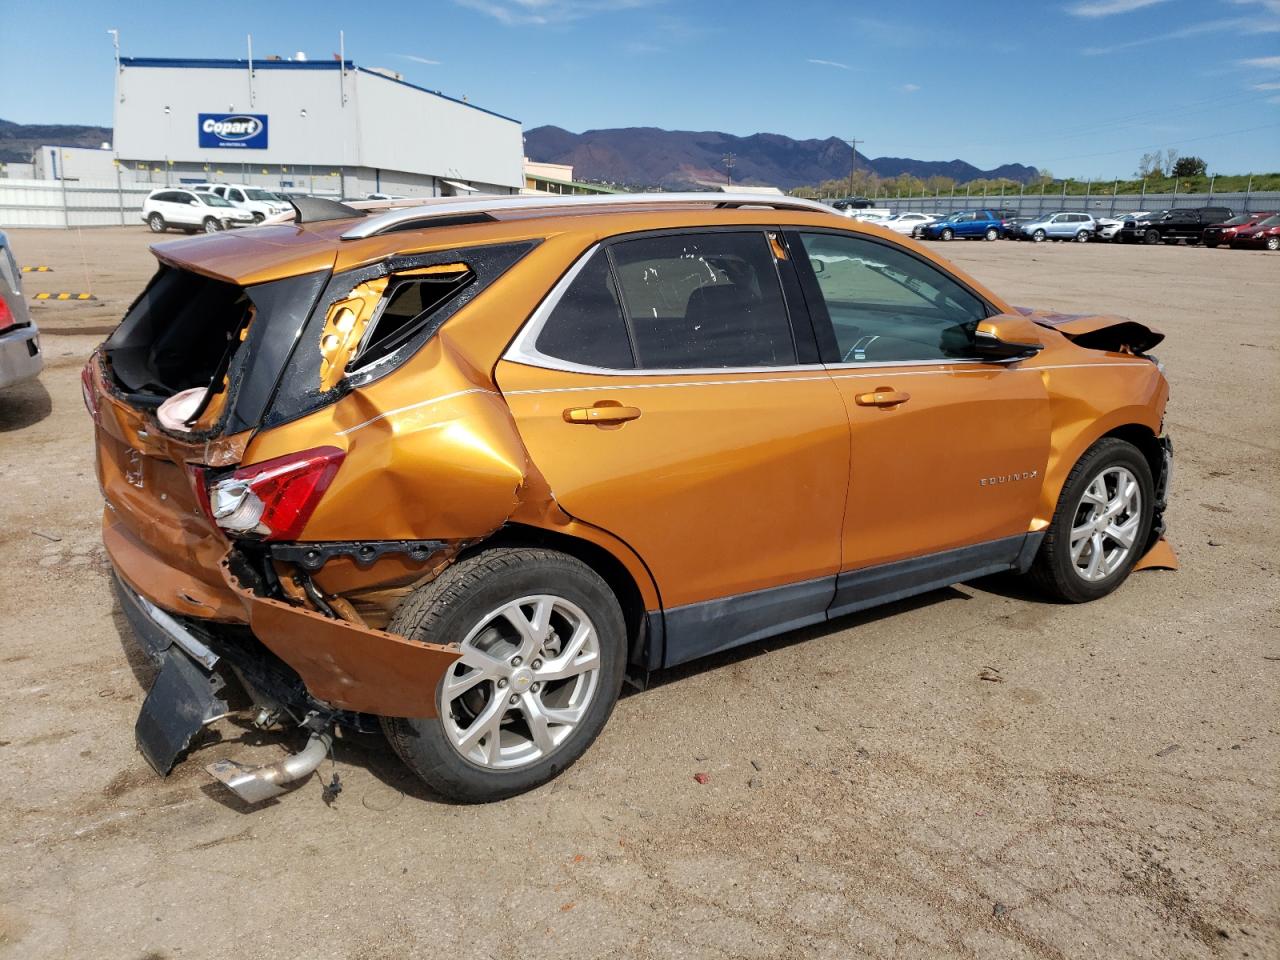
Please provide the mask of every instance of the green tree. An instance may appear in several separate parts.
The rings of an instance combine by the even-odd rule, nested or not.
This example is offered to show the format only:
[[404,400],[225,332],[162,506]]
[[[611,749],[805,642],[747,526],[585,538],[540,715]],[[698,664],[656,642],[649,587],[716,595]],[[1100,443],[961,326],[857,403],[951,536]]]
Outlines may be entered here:
[[1181,178],[1203,176],[1207,175],[1207,162],[1196,156],[1184,156],[1177,159],[1172,168],[1170,175]]

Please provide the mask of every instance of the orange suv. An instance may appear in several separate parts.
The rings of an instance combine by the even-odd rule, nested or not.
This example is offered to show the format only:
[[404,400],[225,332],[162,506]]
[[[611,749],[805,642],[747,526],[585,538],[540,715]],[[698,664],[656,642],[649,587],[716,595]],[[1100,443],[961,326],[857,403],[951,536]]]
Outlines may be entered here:
[[1051,598],[1079,603],[1112,592],[1137,564],[1173,564],[1161,533],[1171,449],[1161,427],[1169,386],[1150,350],[1163,335],[1124,319],[1018,310],[917,243],[803,200],[728,193],[598,197],[492,197],[363,208],[298,199],[296,221],[155,246],[160,270],[83,372],[105,502],[103,538],[118,577],[120,604],[160,671],[137,721],[137,742],[154,769],[166,774],[210,720],[245,709],[260,728],[282,725],[309,734],[303,750],[262,768],[220,759],[207,769],[248,802],[265,799],[316,769],[341,728],[382,729],[401,759],[445,798],[493,801],[541,785],[579,757],[603,728],[626,676],[642,685],[651,671],[954,582],[1002,571],[1028,573]]

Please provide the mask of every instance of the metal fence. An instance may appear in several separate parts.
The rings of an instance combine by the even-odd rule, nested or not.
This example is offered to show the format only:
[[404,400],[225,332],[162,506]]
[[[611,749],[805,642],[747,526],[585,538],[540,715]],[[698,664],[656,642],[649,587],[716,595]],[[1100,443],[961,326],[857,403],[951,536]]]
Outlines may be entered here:
[[[142,206],[148,194],[162,186],[158,184],[61,180],[8,179],[0,178],[0,227],[50,227],[55,228],[120,225],[141,225]],[[337,197],[338,193],[317,191],[316,195]],[[174,189],[182,188],[185,184],[174,184]]]
[[947,192],[933,195],[908,197],[880,196],[874,200],[873,206],[901,212],[912,211],[939,214],[962,210],[993,209],[1010,209],[1021,215],[1033,215],[1063,211],[1083,212],[1108,217],[1132,212],[1194,207],[1215,206],[1230,208],[1236,214],[1258,211],[1280,211],[1280,191],[1204,193],[1162,193],[1116,194],[1106,192],[1089,195],[1072,195],[1056,191],[1040,192],[979,195]]
[[127,184],[119,182],[95,182],[64,180],[0,179],[0,227],[66,227],[141,224],[142,203],[155,186]]

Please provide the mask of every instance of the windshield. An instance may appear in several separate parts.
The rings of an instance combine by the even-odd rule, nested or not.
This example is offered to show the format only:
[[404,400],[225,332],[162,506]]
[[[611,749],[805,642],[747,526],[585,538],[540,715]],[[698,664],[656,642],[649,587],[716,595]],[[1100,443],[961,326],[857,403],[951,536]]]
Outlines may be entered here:
[[1271,227],[1280,225],[1280,215],[1274,215],[1261,221],[1256,225],[1259,227]]
[[232,206],[228,201],[221,197],[214,194],[204,193],[197,194],[199,199],[207,205],[217,207],[228,207]]
[[1251,222],[1254,218],[1254,216],[1245,214],[1237,216],[1225,221],[1222,225],[1226,226],[1235,226]]
[[275,195],[268,191],[260,189],[246,189],[245,193],[248,199],[258,201],[271,201],[276,199]]

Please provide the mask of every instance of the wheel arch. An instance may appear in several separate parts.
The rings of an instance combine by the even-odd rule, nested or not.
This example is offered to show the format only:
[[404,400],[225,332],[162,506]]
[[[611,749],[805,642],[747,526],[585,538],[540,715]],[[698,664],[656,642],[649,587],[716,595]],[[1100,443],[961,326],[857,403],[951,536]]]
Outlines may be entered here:
[[508,522],[488,537],[463,551],[458,559],[497,547],[534,546],[562,552],[584,563],[604,580],[619,601],[627,631],[629,667],[642,673],[656,667],[662,659],[661,603],[652,577],[638,557],[622,544],[610,542],[611,538],[593,529],[578,530],[569,533],[517,522]]
[[1112,437],[1124,440],[1138,448],[1151,467],[1153,479],[1159,480],[1164,468],[1163,449],[1158,433],[1159,421],[1153,424],[1147,421],[1152,411],[1144,406],[1118,410],[1110,417],[1094,422],[1089,430],[1080,432],[1053,454],[1047,468],[1036,518],[1032,522],[1031,531],[1045,530],[1049,525],[1055,513],[1062,490],[1071,471],[1088,450],[1101,439]]

